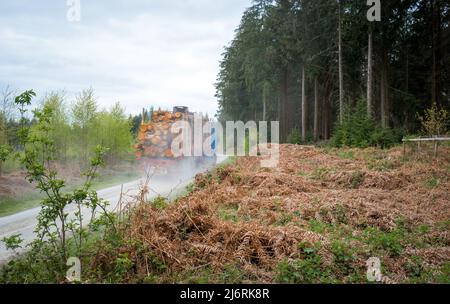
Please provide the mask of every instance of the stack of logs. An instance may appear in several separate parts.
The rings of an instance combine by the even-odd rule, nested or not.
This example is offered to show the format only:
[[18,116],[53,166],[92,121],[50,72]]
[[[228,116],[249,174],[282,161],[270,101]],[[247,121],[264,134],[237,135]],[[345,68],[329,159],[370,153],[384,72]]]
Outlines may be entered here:
[[136,155],[138,159],[143,157],[156,158],[174,158],[173,154],[171,150],[171,145],[173,138],[178,134],[172,134],[171,129],[172,126],[175,122],[183,119],[183,114],[178,112],[177,113],[173,113],[166,111],[155,111],[152,116],[152,119],[150,123],[143,123],[141,124],[138,136],[138,144],[135,146],[136,150]]

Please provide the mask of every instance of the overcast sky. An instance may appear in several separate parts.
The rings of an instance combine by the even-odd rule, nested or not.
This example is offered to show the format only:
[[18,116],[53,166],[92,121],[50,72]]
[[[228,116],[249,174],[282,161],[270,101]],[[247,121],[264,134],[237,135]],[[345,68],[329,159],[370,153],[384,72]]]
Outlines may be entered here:
[[0,89],[8,85],[18,90],[35,89],[40,100],[48,91],[65,90],[69,101],[81,90],[91,87],[95,90],[98,102],[102,108],[108,108],[118,100],[125,106],[128,113],[139,113],[143,107],[153,106],[171,109],[175,105],[187,105],[193,110],[215,114],[217,109],[214,87],[224,46],[228,45],[244,11],[250,4],[251,0],[81,0],[81,21],[69,22],[67,18],[69,7],[66,0],[21,0],[7,1],[1,0],[0,5]]

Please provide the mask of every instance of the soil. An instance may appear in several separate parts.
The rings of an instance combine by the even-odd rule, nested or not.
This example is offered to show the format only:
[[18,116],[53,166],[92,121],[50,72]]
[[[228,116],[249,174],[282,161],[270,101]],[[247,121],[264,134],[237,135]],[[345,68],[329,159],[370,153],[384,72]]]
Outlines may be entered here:
[[0,176],[0,199],[3,197],[13,197],[18,196],[33,190],[33,186],[26,180],[26,174],[23,172],[14,172],[16,173],[6,174]]

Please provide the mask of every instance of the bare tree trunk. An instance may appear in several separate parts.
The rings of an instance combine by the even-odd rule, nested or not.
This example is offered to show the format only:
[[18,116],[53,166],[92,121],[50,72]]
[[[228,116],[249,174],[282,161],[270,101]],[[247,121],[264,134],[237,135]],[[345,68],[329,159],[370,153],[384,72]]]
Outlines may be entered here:
[[302,116],[302,120],[301,124],[302,128],[302,140],[306,142],[307,127],[307,123],[306,118],[307,120],[307,115],[306,110],[307,112],[306,105],[306,86],[305,71],[305,67],[303,67],[302,70]]
[[339,120],[341,124],[343,122],[344,102],[344,94],[343,73],[343,68],[342,49],[342,45],[341,18],[341,9],[340,0],[339,3],[339,19],[338,36],[339,64]]
[[314,80],[314,140],[317,142],[319,138],[319,107],[318,88],[318,84],[317,75]]
[[409,93],[409,50],[407,46],[406,51],[406,70],[405,75],[406,73],[405,87],[406,85],[405,92],[408,93]]
[[324,98],[323,99],[323,103],[322,128],[322,138],[325,140],[327,140],[328,132],[328,105],[326,97]]
[[325,121],[326,121],[324,133],[324,139],[328,140],[330,137],[330,127],[332,123],[331,121],[332,119],[331,111],[332,97],[332,92],[330,91],[326,98],[325,103],[325,116],[326,114]]
[[367,113],[368,117],[372,117],[372,108],[373,100],[372,102],[373,94],[373,63],[372,59],[373,55],[372,56],[373,51],[372,36],[372,32],[369,32],[368,39],[368,56],[367,87]]
[[388,57],[385,50],[383,52],[382,58],[381,77],[380,89],[381,93],[380,107],[381,117],[381,124],[382,128],[387,128],[388,126],[387,119],[388,97],[388,85],[387,72],[387,68],[388,62],[387,64]]
[[281,88],[280,109],[280,118],[281,134],[281,138],[282,142],[285,142],[287,138],[287,123],[286,110],[288,94],[287,89],[288,91],[288,71],[287,67],[286,67],[283,72],[281,83]]
[[263,88],[263,119],[261,120],[266,121],[266,105],[267,101],[266,90],[267,89]]
[[432,86],[431,90],[432,96],[432,103],[439,103],[439,80],[440,56],[439,52],[440,42],[440,27],[441,29],[440,22],[441,24],[440,17],[440,5],[439,0],[431,0],[432,18]]
[[279,95],[277,95],[277,120],[280,121],[281,121],[281,99]]
[[380,109],[381,121],[381,125],[384,129],[386,124],[385,119],[385,94],[386,96],[385,87],[385,80],[384,67],[383,67],[381,72],[380,91]]

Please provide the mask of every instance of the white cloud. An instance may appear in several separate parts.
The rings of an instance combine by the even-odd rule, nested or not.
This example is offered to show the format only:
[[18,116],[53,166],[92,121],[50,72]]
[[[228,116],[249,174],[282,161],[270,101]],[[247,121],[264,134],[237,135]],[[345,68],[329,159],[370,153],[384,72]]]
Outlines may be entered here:
[[40,92],[65,89],[70,96],[84,88],[93,87],[101,105],[107,107],[120,100],[129,112],[138,113],[142,107],[156,106],[170,109],[173,105],[187,105],[193,110],[215,114],[217,107],[214,87],[223,48],[231,39],[247,1],[243,1],[242,8],[229,16],[221,18],[197,18],[176,14],[151,13],[147,12],[136,14],[132,17],[122,18],[115,17],[103,18],[103,22],[86,22],[74,23],[69,31],[54,33],[47,30],[29,31],[0,25],[0,52],[5,55],[0,61],[0,84],[10,84],[21,89],[34,88]]

